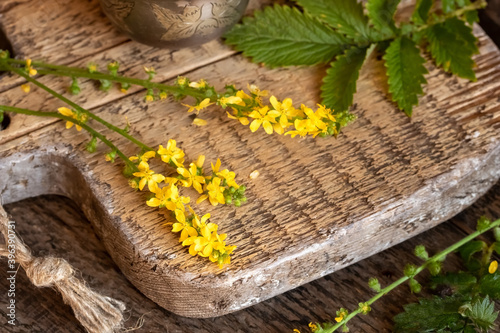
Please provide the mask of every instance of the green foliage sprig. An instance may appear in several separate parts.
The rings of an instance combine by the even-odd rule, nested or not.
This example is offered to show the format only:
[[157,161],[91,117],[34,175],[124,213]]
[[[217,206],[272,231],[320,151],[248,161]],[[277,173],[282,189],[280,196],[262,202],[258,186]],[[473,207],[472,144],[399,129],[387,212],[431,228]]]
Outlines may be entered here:
[[225,35],[226,42],[257,62],[271,67],[299,65],[311,65],[332,62],[323,79],[321,96],[325,105],[339,113],[345,112],[352,104],[359,72],[370,50],[376,47],[383,55],[387,71],[389,90],[393,100],[402,111],[411,116],[413,107],[418,104],[418,96],[423,94],[422,86],[427,82],[424,76],[427,72],[420,49],[429,52],[435,63],[446,71],[469,80],[476,80],[472,55],[478,52],[471,25],[478,20],[477,9],[487,6],[485,0],[473,2],[469,0],[442,0],[440,10],[432,10],[437,6],[433,0],[417,0],[410,22],[395,22],[394,16],[400,0],[367,0],[365,16],[362,4],[354,0],[296,0],[299,8],[277,5],[255,12],[254,17],[245,17],[242,24],[237,25]]
[[[347,309],[342,308],[336,312],[335,323],[330,322],[322,323],[311,323],[309,327],[313,333],[331,333],[340,328],[344,333],[349,331],[347,323],[358,314],[369,314],[372,304],[402,284],[408,282],[410,289],[413,293],[419,293],[422,288],[421,284],[416,280],[416,276],[427,269],[432,276],[431,288],[445,285],[453,292],[443,297],[435,297],[431,299],[422,299],[416,304],[405,305],[405,311],[395,317],[395,332],[413,333],[420,332],[461,332],[465,333],[486,332],[492,327],[498,315],[494,310],[494,299],[500,299],[500,273],[497,260],[491,261],[493,252],[500,254],[500,219],[492,222],[485,218],[478,220],[477,230],[444,250],[430,257],[423,245],[417,245],[414,254],[425,262],[419,266],[408,264],[404,269],[404,276],[384,288],[380,284],[376,278],[371,278],[368,282],[369,287],[376,292],[375,296],[365,302],[359,303],[359,307],[350,313]],[[453,252],[458,252],[464,261],[467,270],[463,272],[442,272],[441,266],[446,257]],[[496,241],[489,245],[484,240],[473,240],[480,235],[493,228]]]

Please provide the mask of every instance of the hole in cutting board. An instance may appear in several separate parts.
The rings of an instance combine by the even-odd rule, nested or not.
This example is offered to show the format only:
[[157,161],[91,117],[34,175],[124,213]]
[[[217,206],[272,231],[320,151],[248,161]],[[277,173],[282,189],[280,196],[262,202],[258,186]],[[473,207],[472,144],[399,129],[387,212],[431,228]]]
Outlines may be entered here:
[[[8,50],[12,58],[14,55],[14,53],[10,42],[7,38],[3,30],[1,28],[0,31],[0,50]],[[0,71],[0,77],[6,73],[4,71]]]
[[0,123],[0,131],[4,130],[5,129],[9,126],[11,121],[9,115],[5,113],[4,112],[3,118]]

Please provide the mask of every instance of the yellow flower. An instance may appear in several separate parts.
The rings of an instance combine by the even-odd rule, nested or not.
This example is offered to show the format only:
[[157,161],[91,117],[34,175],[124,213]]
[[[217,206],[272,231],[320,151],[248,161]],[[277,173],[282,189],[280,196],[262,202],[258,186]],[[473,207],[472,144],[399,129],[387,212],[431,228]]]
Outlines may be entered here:
[[29,76],[33,76],[37,74],[37,70],[31,67],[32,61],[31,59],[26,59],[26,71],[28,72]]
[[149,68],[145,66],[143,66],[143,68],[145,72],[145,73],[149,74],[150,73],[154,74],[156,73],[154,67],[149,67]]
[[154,96],[149,94],[147,95],[146,95],[144,99],[145,99],[146,102],[150,102],[154,101]]
[[227,169],[217,173],[217,177],[218,176],[226,180],[226,183],[230,186],[232,186],[236,188],[237,190],[239,187],[239,186],[235,181],[234,179],[236,175],[235,174],[235,173],[230,171]]
[[148,162],[149,159],[154,157],[156,156],[156,152],[154,151],[148,151],[141,155],[133,156],[129,157],[129,160],[132,161],[136,161],[140,159],[142,163],[143,162]]
[[488,270],[488,271],[490,274],[494,274],[497,271],[498,267],[498,262],[495,260],[493,260],[490,264]]
[[[202,216],[200,220],[200,218],[189,205],[188,208],[192,215],[192,221],[193,227],[198,228],[199,228],[205,225],[207,220],[212,216],[209,213]],[[216,227],[215,230],[217,229]]]
[[209,257],[212,253],[214,249],[220,241],[226,238],[225,234],[219,236],[216,231],[218,226],[212,223],[199,228],[200,230],[200,236],[194,240],[195,244],[195,249],[201,257]]
[[198,114],[200,110],[201,110],[215,103],[210,103],[210,98],[205,98],[203,101],[198,104],[194,106],[183,104],[182,105],[189,107],[188,113],[189,112],[191,112],[195,110],[197,111],[194,113]]
[[197,203],[199,203],[203,201],[208,198],[210,202],[213,206],[215,206],[219,204],[225,204],[224,194],[223,196],[224,187],[220,186],[221,182],[221,178],[215,177],[214,177],[211,182],[207,185],[206,186],[206,190],[208,191],[208,195],[204,195],[199,198],[198,197]]
[[147,162],[141,161],[138,166],[139,172],[132,173],[134,176],[141,178],[139,185],[139,189],[142,190],[147,183],[148,185],[148,189],[155,194],[158,190],[158,183],[162,182],[166,178],[160,174],[155,174],[153,170],[150,170]]
[[29,83],[25,83],[27,84],[22,84],[21,87],[22,91],[26,93],[29,93],[30,91],[30,87]]
[[308,326],[309,326],[311,331],[314,332],[318,330],[318,326],[315,324],[311,322],[310,322]]
[[94,63],[89,63],[87,66],[88,69],[90,73],[93,73],[97,71],[98,69],[97,65]]
[[167,144],[167,147],[165,148],[161,145],[159,145],[159,148],[157,152],[160,156],[163,162],[168,163],[172,162],[172,163],[178,167],[182,167],[183,166],[184,158],[185,154],[184,153],[181,149],[176,147],[176,141],[172,139],[170,139]]
[[202,176],[198,174],[198,168],[196,164],[195,163],[191,163],[189,167],[189,169],[181,168],[177,168],[177,170],[178,174],[179,174],[185,178],[186,179],[181,180],[183,186],[188,187],[193,186],[193,187],[199,194],[203,193],[202,185],[200,184],[205,184],[205,178]]
[[182,76],[178,76],[177,79],[176,83],[181,87],[185,87],[188,82],[186,78]]
[[184,204],[188,204],[190,201],[189,197],[180,196],[178,188],[174,183],[157,190],[155,193],[155,198],[152,198],[147,201],[147,205],[151,207],[164,207],[171,211],[179,210],[184,211],[185,209]]
[[185,218],[184,211],[180,210],[181,209],[176,209],[175,212],[176,220],[179,222],[174,223],[172,227],[172,232],[177,232],[181,231],[181,236],[180,234],[179,242],[183,242],[185,240],[189,237],[197,237],[198,235],[198,231],[187,223]]
[[221,162],[219,158],[218,158],[215,165],[212,163],[211,162],[212,171],[214,174],[218,173],[221,165]]
[[193,124],[197,126],[203,126],[207,125],[207,121],[200,118],[196,118],[193,120]]
[[305,120],[296,119],[294,123],[295,131],[289,131],[285,133],[285,135],[290,134],[292,138],[298,135],[302,137],[304,137],[311,132],[317,130],[317,127],[315,126],[314,125],[310,119],[303,119]]
[[121,88],[120,91],[125,94],[129,91],[128,90],[124,88]]
[[288,114],[291,113],[293,108],[292,101],[290,98],[286,98],[283,102],[280,103],[276,98],[275,96],[271,96],[269,100],[274,109],[275,110],[279,112],[279,123],[282,128],[285,129],[290,125],[288,119]]
[[262,125],[264,129],[267,134],[273,134],[273,128],[272,124],[276,122],[275,118],[280,115],[278,111],[273,110],[269,111],[268,105],[264,107],[253,111],[248,116],[254,119],[250,125],[251,132],[254,132]]
[[183,239],[182,245],[185,246],[189,246],[189,251],[190,255],[195,256],[198,254],[198,251],[196,251],[196,246],[195,241],[198,237],[198,233],[195,235],[189,235],[189,237],[184,240]]
[[229,104],[241,105],[244,106],[245,104],[242,99],[242,98],[235,96],[231,96],[227,97],[221,97],[218,101],[219,104],[224,108]]
[[[247,117],[239,116],[234,116],[227,112],[227,113],[228,118],[232,119],[236,119],[239,120],[242,125],[246,125],[245,126],[249,124],[249,121]],[[237,114],[237,112],[235,109],[235,114]]]
[[159,96],[161,100],[165,100],[166,99],[168,95],[167,96],[167,92],[163,91],[162,90],[159,94]]
[[[78,113],[68,108],[64,107],[61,107],[57,109],[61,114],[65,116],[70,117],[81,122],[86,122],[88,118],[86,114]],[[70,129],[74,124],[73,122],[67,120],[66,125],[66,129]],[[75,125],[77,131],[81,131],[82,127],[78,125]]]
[[197,82],[193,82],[189,83],[189,86],[196,89],[202,89],[206,88],[206,81],[203,79],[201,79]]
[[202,169],[203,167],[203,166],[205,159],[205,155],[199,155],[196,161],[194,162],[198,168]]
[[255,85],[254,84],[250,85],[248,84],[247,86],[250,92],[255,95],[258,96],[264,96],[264,97],[268,95],[268,91],[266,90],[262,91]]

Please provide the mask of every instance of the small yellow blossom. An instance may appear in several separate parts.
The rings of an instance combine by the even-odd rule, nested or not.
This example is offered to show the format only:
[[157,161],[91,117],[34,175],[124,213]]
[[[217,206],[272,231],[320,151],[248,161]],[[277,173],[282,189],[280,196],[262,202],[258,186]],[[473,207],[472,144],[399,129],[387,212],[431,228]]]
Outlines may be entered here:
[[195,118],[193,121],[193,124],[197,126],[203,126],[207,125],[207,121],[203,119],[199,118]]
[[185,77],[182,76],[178,76],[176,81],[177,85],[179,85],[181,87],[185,87],[187,85],[188,81]]
[[26,84],[22,84],[21,87],[22,91],[26,93],[29,93],[30,91],[30,86],[27,82]]
[[184,211],[180,210],[181,209],[176,209],[175,212],[176,220],[179,222],[174,223],[172,227],[172,232],[181,232],[180,239],[179,237],[179,242],[183,242],[185,240],[189,237],[195,237],[199,236],[197,230],[187,223],[186,220],[185,216]]
[[298,329],[294,329],[293,332],[294,333],[301,333]]
[[288,115],[288,114],[293,112],[293,106],[292,101],[290,98],[286,98],[283,102],[279,102],[276,98],[275,96],[271,96],[269,100],[275,111],[276,110],[279,114],[279,123],[282,128],[285,129],[289,126]]
[[257,110],[252,111],[248,116],[254,119],[250,125],[250,130],[253,132],[257,131],[260,126],[262,125],[264,129],[267,134],[273,134],[273,128],[272,124],[276,122],[275,118],[280,115],[278,111],[273,110],[269,110],[268,105]]
[[97,71],[98,69],[97,64],[93,63],[89,63],[87,67],[90,73],[93,73]]
[[155,73],[155,71],[154,67],[149,67],[143,66],[143,68],[145,72],[145,73],[149,74],[150,73]]
[[292,138],[298,135],[302,137],[306,136],[311,132],[317,131],[317,127],[313,125],[315,124],[309,119],[305,119],[301,120],[300,119],[296,119],[294,123],[295,131],[289,131],[285,133],[285,135],[290,134]]
[[148,160],[156,156],[156,152],[154,151],[148,151],[141,155],[133,156],[129,157],[129,160],[132,161],[136,161],[140,159],[142,163],[143,162],[148,162]]
[[189,107],[188,112],[192,112],[192,111],[196,110],[196,114],[198,114],[200,110],[201,110],[215,103],[210,103],[210,98],[206,98],[198,104],[194,106],[193,106],[186,104],[181,104],[188,107]]
[[139,189],[142,191],[146,184],[148,184],[148,190],[154,193],[158,191],[158,183],[162,182],[166,178],[160,174],[155,174],[153,170],[150,170],[147,162],[141,161],[138,166],[139,172],[132,173],[134,176],[141,178],[139,185]]
[[256,85],[252,84],[248,84],[247,86],[249,91],[253,94],[257,96],[264,96],[264,97],[268,95],[268,91],[266,90],[261,91]]
[[157,152],[160,156],[162,161],[166,163],[170,163],[171,162],[178,167],[182,167],[183,166],[184,158],[185,154],[184,153],[180,148],[176,147],[176,141],[172,139],[170,139],[167,144],[167,147],[165,148],[161,145],[159,145],[159,148]]
[[193,187],[199,194],[203,193],[202,184],[205,184],[205,179],[202,175],[198,175],[198,169],[196,164],[195,163],[191,163],[189,167],[189,169],[183,168],[177,168],[177,170],[178,174],[179,174],[185,178],[186,179],[181,179],[183,186],[188,187],[193,186]]
[[[245,126],[249,124],[249,121],[247,117],[241,116],[234,116],[227,112],[227,114],[228,118],[232,119],[236,119],[240,121],[241,124]],[[237,114],[237,111],[234,113]]]
[[498,267],[498,262],[495,260],[493,260],[490,264],[488,270],[488,271],[490,274],[494,274],[497,271]]
[[309,326],[309,327],[312,332],[316,332],[318,330],[318,326],[315,324],[311,322],[310,322],[308,326]]
[[238,190],[239,186],[235,181],[235,173],[230,171],[227,169],[221,171],[216,173],[217,176],[226,180],[227,185],[234,187]]
[[188,204],[190,201],[189,197],[180,196],[178,188],[175,184],[171,184],[162,188],[158,188],[155,193],[155,197],[150,199],[146,202],[148,206],[153,207],[164,207],[171,211],[179,210],[184,211],[185,209],[184,204]]
[[197,82],[193,82],[189,83],[189,86],[196,89],[202,89],[206,88],[206,81],[203,79],[201,79]]
[[[58,110],[61,114],[65,116],[70,117],[83,123],[87,121],[88,117],[87,115],[82,113],[78,113],[68,108],[64,107],[62,107],[58,108]],[[67,120],[66,125],[66,129],[70,129],[74,124],[73,122]],[[82,127],[78,125],[75,125],[77,131],[81,131]]]
[[150,102],[154,101],[154,96],[149,94],[147,95],[146,95],[144,99],[145,99],[146,102]]
[[219,98],[218,103],[224,108],[226,108],[227,104],[231,104],[240,105],[244,106],[245,104],[241,98],[237,96],[230,96],[228,97],[223,97]]
[[217,206],[220,202],[220,204],[225,204],[224,194],[223,196],[224,187],[220,186],[222,179],[215,176],[207,186],[206,184],[206,189],[208,192],[208,194],[200,196],[196,202],[199,203],[203,201],[208,198],[210,202],[213,206]]
[[168,95],[167,96],[167,92],[163,91],[162,90],[159,94],[159,96],[161,100],[165,100],[166,99]]
[[30,59],[26,59],[26,71],[28,72],[29,76],[33,76],[37,74],[37,70],[33,68],[32,69],[31,63],[32,65],[32,60]]

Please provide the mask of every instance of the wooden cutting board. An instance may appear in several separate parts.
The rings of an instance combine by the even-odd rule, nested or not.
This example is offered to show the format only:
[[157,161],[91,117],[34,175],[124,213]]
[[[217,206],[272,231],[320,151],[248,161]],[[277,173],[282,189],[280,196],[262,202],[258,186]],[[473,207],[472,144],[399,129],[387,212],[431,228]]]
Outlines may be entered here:
[[[163,307],[180,315],[194,317],[218,316],[249,306],[325,275],[407,239],[442,222],[467,207],[500,178],[500,52],[479,27],[475,27],[481,53],[475,57],[478,82],[456,79],[429,63],[425,94],[411,119],[403,115],[387,97],[383,61],[372,54],[361,74],[352,110],[359,118],[336,139],[299,139],[250,131],[215,106],[202,112],[208,126],[194,127],[185,107],[175,102],[144,103],[145,92],[133,87],[126,96],[115,90],[107,94],[97,90],[93,82],[82,82],[82,92],[75,101],[117,125],[124,126],[126,115],[132,125],[132,133],[153,147],[174,138],[191,161],[203,152],[209,161],[222,160],[223,165],[236,172],[240,183],[246,183],[248,202],[240,208],[210,206],[206,202],[196,206],[197,211],[211,214],[221,233],[228,233],[228,243],[238,245],[231,264],[221,269],[205,260],[191,257],[164,223],[169,221],[158,210],[146,207],[144,195],[131,190],[121,172],[121,165],[104,162],[104,146],[95,154],[85,153],[84,148],[89,138],[86,133],[65,129],[63,122],[11,114],[10,127],[0,132],[0,191],[4,204],[46,193],[66,195],[80,205],[113,259],[131,282],[146,295]],[[185,75],[194,80],[203,78],[220,88],[231,82],[241,88],[252,82],[280,98],[291,97],[296,104],[314,105],[319,102],[319,89],[325,67],[270,69],[251,63],[217,40],[193,49],[160,50],[129,41],[112,27],[100,11],[97,1],[6,0],[0,6],[0,23],[18,56],[80,66],[92,61],[103,65],[112,60],[119,60],[124,75],[141,77],[144,65],[156,67],[158,81],[172,82],[177,75]],[[23,80],[4,75],[0,80],[0,103],[39,110],[54,110],[63,105],[36,88],[26,96],[19,87]],[[62,93],[69,84],[68,79],[45,77],[41,81]],[[103,129],[129,156],[137,153],[130,144]],[[265,1],[252,1],[249,10],[264,5]],[[255,169],[261,173],[255,180],[248,177]]]

